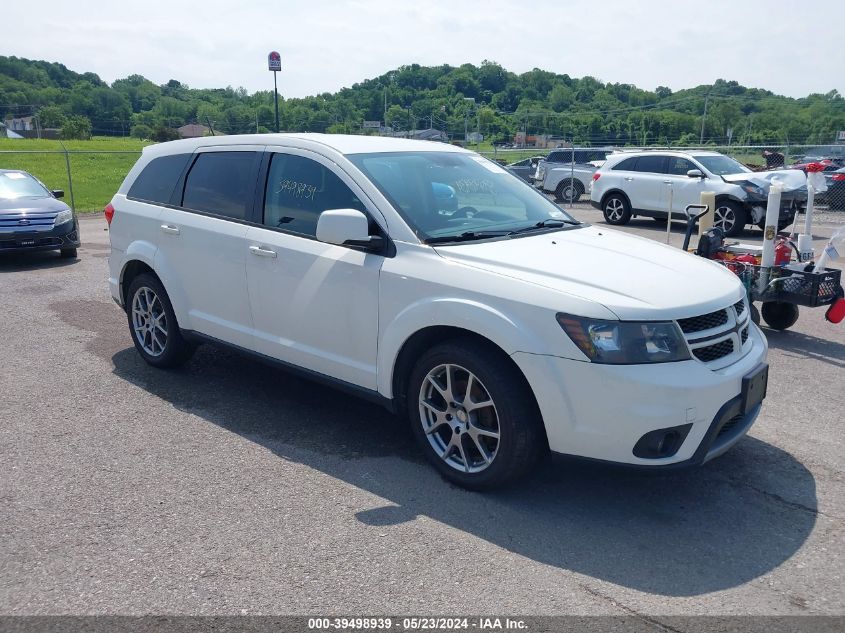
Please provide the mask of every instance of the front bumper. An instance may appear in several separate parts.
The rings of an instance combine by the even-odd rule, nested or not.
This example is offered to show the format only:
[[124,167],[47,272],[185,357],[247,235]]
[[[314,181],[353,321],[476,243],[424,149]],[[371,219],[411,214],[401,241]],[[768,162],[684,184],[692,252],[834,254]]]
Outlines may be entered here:
[[77,218],[76,217],[71,221],[43,230],[27,230],[5,231],[0,232],[0,253],[13,252],[54,250],[76,248],[80,246],[79,230]]
[[[742,379],[766,359],[767,343],[756,325],[752,326],[749,335],[753,343],[751,351],[732,365],[715,371],[696,360],[665,364],[617,366],[575,361],[557,357],[517,352],[512,356],[532,387],[543,417],[550,448],[555,452],[600,460],[641,466],[662,467],[702,463],[723,453],[741,439],[754,422],[760,410],[760,405],[742,414]],[[636,457],[634,448],[643,436],[652,431],[689,425],[689,430],[676,452],[668,457],[652,458]]]

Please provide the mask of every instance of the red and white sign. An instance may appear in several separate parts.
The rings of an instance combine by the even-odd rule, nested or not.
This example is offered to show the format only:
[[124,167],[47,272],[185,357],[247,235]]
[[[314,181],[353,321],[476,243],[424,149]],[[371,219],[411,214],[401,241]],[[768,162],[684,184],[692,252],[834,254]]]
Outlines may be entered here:
[[268,69],[271,71],[281,71],[281,57],[279,53],[275,51],[273,51],[268,54]]

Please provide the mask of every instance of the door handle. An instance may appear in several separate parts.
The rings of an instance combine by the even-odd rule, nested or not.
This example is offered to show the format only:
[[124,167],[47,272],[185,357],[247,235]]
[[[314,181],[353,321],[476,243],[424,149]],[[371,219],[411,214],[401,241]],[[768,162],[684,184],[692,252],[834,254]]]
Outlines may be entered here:
[[249,246],[249,251],[253,254],[257,256],[273,258],[277,257],[276,251],[265,249],[259,246],[251,245],[253,246]]
[[663,180],[663,184],[667,184],[671,185],[672,183],[672,181],[670,180]]
[[624,180],[627,181],[633,181],[634,178],[632,177],[625,177]]
[[166,224],[162,224],[160,227],[162,232],[168,234],[179,235],[180,231],[179,227],[171,225]]

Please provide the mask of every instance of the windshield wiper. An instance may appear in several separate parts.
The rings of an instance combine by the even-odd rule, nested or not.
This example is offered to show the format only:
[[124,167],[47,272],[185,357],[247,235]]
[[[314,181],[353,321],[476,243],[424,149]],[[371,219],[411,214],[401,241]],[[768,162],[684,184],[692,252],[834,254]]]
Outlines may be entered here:
[[424,241],[427,244],[431,244],[468,241],[484,239],[509,235],[511,231],[468,231],[457,235],[439,236],[430,238]]
[[559,228],[565,225],[580,225],[581,223],[577,221],[554,218],[548,218],[529,226],[514,230],[509,232],[509,234],[516,234],[534,231],[545,228]]

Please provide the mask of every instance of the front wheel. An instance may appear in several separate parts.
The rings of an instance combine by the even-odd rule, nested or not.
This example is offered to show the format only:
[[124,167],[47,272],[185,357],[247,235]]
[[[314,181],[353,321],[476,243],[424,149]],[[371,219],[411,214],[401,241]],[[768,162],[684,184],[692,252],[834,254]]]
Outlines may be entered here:
[[799,316],[799,309],[795,304],[784,302],[763,302],[761,311],[763,320],[773,329],[784,330],[792,326],[797,320]]
[[738,235],[742,232],[747,221],[747,215],[744,209],[738,204],[732,201],[728,200],[726,201],[718,202],[715,209],[713,227],[721,228],[725,236],[733,237]]
[[408,387],[408,410],[413,432],[428,459],[445,478],[463,487],[478,490],[503,486],[526,474],[537,462],[547,449],[539,412],[524,378],[508,360],[487,347],[468,341],[455,341],[436,346],[421,356],[411,374]]
[[66,248],[60,250],[60,254],[61,258],[72,259],[77,258],[78,254],[76,248]]
[[180,366],[188,360],[195,348],[187,342],[182,335],[167,293],[158,279],[151,274],[141,274],[131,282],[127,295],[128,299],[127,314],[130,331],[135,347],[144,360],[150,365],[161,368],[170,368]]
[[612,194],[605,199],[602,210],[606,223],[613,225],[622,225],[627,224],[631,217],[631,213],[630,206],[626,198],[618,194]]

